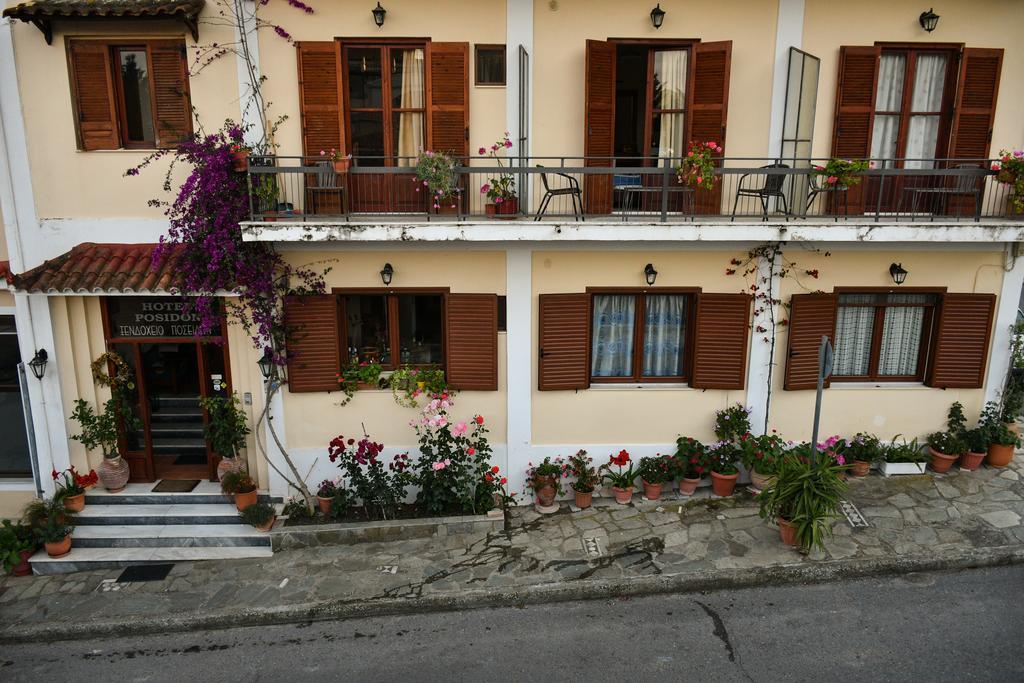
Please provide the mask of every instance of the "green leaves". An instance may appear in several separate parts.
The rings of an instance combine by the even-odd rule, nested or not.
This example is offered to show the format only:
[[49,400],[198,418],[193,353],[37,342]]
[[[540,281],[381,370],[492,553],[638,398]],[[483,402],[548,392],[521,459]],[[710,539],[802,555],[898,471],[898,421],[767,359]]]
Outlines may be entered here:
[[832,533],[831,522],[840,515],[839,506],[847,484],[838,476],[844,468],[820,457],[817,469],[812,466],[809,459],[790,454],[783,457],[774,481],[759,497],[761,517],[774,522],[781,518],[794,524],[799,545],[805,554],[814,548],[824,549],[824,542]]

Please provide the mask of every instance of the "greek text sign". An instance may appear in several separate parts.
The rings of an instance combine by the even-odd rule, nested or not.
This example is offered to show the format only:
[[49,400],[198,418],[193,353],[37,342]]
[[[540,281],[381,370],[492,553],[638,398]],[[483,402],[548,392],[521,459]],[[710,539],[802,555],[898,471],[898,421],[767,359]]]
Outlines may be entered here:
[[148,338],[187,338],[195,336],[199,323],[199,317],[190,310],[185,299],[171,297],[117,297],[107,300],[112,337],[123,338],[137,337]]

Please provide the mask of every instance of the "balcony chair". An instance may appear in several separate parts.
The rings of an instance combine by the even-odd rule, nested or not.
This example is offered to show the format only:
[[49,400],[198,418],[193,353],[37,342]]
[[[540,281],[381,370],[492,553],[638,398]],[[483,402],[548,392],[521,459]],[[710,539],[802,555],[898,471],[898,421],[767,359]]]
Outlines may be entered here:
[[[558,196],[570,196],[572,201],[574,216],[577,220],[585,221],[582,198],[582,193],[579,183],[576,178],[568,174],[557,172],[552,174],[565,178],[568,182],[568,186],[551,189],[546,173],[540,172],[541,180],[545,193],[540,203],[534,221],[540,221],[547,209],[552,198]],[[538,165],[538,169],[545,167]]]
[[[832,207],[838,217],[841,204],[844,217],[848,218],[849,212],[848,191],[848,187],[839,187],[826,185],[822,185],[819,176],[812,172],[807,176],[808,180],[808,195],[806,205],[804,210],[805,218],[818,195],[824,194],[827,200],[829,195],[834,198]],[[827,207],[822,213],[823,216],[827,211]]]
[[[768,209],[769,199],[774,198],[782,201],[783,211],[788,220],[790,214],[785,195],[781,190],[786,178],[786,174],[756,174],[743,174],[739,180],[730,221],[735,219],[736,211],[740,197],[754,197],[759,198],[762,206],[762,221],[768,222]],[[764,184],[760,187],[744,187],[744,181],[751,175],[756,176],[765,175]],[[763,169],[789,169],[788,165],[780,163],[776,163],[761,167]]]
[[[938,210],[944,210],[943,204],[948,204],[948,197],[959,195],[969,195],[973,197],[974,205],[973,217],[976,222],[980,220],[982,187],[979,181],[983,178],[980,173],[960,173],[952,177],[956,180],[951,187],[916,187],[904,189],[904,194],[911,194],[911,219],[913,220],[918,210],[922,197],[934,197],[934,206],[926,203],[924,208],[932,214],[933,219]],[[968,170],[979,171],[982,167],[977,164],[961,164],[953,167],[957,170]],[[945,185],[945,176],[939,176]]]
[[[337,208],[343,214],[348,214],[345,199],[345,188],[339,181],[339,175],[334,171],[333,164],[327,161],[318,161],[315,165],[317,170],[313,176],[316,182],[315,186],[307,186],[306,191],[308,199],[307,204],[310,208],[309,213],[314,214],[321,214],[322,202],[323,198],[337,197]],[[330,202],[327,206],[331,206],[334,202]]]

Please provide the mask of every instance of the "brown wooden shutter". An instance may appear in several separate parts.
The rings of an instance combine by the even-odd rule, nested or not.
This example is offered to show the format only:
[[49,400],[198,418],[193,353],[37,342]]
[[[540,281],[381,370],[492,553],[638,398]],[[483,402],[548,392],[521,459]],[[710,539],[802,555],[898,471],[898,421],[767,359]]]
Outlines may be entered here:
[[690,385],[696,388],[713,389],[743,389],[745,384],[750,318],[751,297],[746,294],[713,294],[701,293],[697,296],[694,330],[693,370]]
[[116,149],[120,147],[110,50],[106,44],[98,41],[73,40],[68,43],[72,95],[76,120],[76,130],[79,148],[85,151],[111,149]]
[[[590,167],[612,167],[614,152],[615,84],[616,60],[616,48],[614,43],[595,40],[586,40],[585,78],[584,165]],[[612,175],[586,174],[583,179],[585,210],[591,214],[606,214],[612,211]]]
[[590,386],[589,347],[590,339],[590,296],[585,293],[571,294],[539,294],[539,390],[585,389]]
[[1003,49],[965,48],[962,55],[949,154],[952,159],[988,159],[1003,56]]
[[[870,157],[871,149],[878,72],[881,50],[876,46],[842,46],[840,50],[835,111],[832,134],[832,156],[839,158],[866,159]],[[868,187],[874,184],[870,182],[862,182],[850,188],[846,193],[847,211],[855,214],[864,212]]]
[[467,157],[469,152],[469,43],[430,42],[428,46],[427,96],[429,101],[427,128],[427,145],[430,150],[455,154],[456,157]]
[[984,388],[984,376],[996,300],[995,294],[943,294],[934,336],[927,384],[934,387],[951,388]]
[[287,351],[289,359],[288,370],[288,384],[291,392],[312,392],[338,390],[338,376],[340,369],[340,355],[338,299],[332,294],[286,297],[284,302],[285,320],[288,328]]
[[297,53],[300,109],[303,151],[306,156],[319,156],[320,150],[344,150],[343,120],[341,103],[342,99],[342,88],[339,47],[335,41],[302,41],[296,43]]
[[187,68],[187,61],[184,42],[178,40],[155,40],[149,42],[149,52],[155,105],[154,116],[158,147],[171,147],[188,138],[192,132],[192,116]]
[[[837,300],[837,296],[833,294],[794,294],[791,300],[789,315],[789,335],[784,390],[816,389],[818,372],[818,352],[822,336],[826,336],[834,343]],[[824,386],[828,386],[827,379]]]
[[[688,93],[688,107],[686,149],[673,151],[681,156],[689,152],[689,143],[713,141],[725,148],[731,62],[731,41],[715,42],[694,44],[691,71],[691,87]],[[695,194],[696,212],[701,215],[716,215],[720,214],[722,183],[716,183],[710,191],[700,191]]]
[[467,390],[496,391],[498,387],[497,309],[497,296],[493,294],[448,294],[446,301],[446,360],[448,385],[454,389]]

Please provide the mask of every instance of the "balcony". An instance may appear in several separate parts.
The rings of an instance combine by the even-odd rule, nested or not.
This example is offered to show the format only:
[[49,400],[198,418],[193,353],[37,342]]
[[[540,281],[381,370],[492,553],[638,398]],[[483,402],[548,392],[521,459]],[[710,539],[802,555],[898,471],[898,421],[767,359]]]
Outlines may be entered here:
[[[321,157],[263,156],[251,158],[248,175],[252,221],[316,224],[516,221],[626,223],[857,223],[967,223],[1024,220],[1024,216],[1012,209],[1012,186],[996,182],[991,160],[877,160],[849,188],[830,184],[814,167],[826,159],[775,160],[752,158],[716,159],[715,184],[708,190],[680,184],[675,173],[681,159],[627,159],[552,157],[512,160],[512,166],[499,167],[490,158],[470,158],[457,168],[457,196],[434,207],[427,188],[415,177],[415,158],[357,159],[342,173]],[[480,189],[503,175],[510,178],[516,190],[516,201],[495,205]]]

